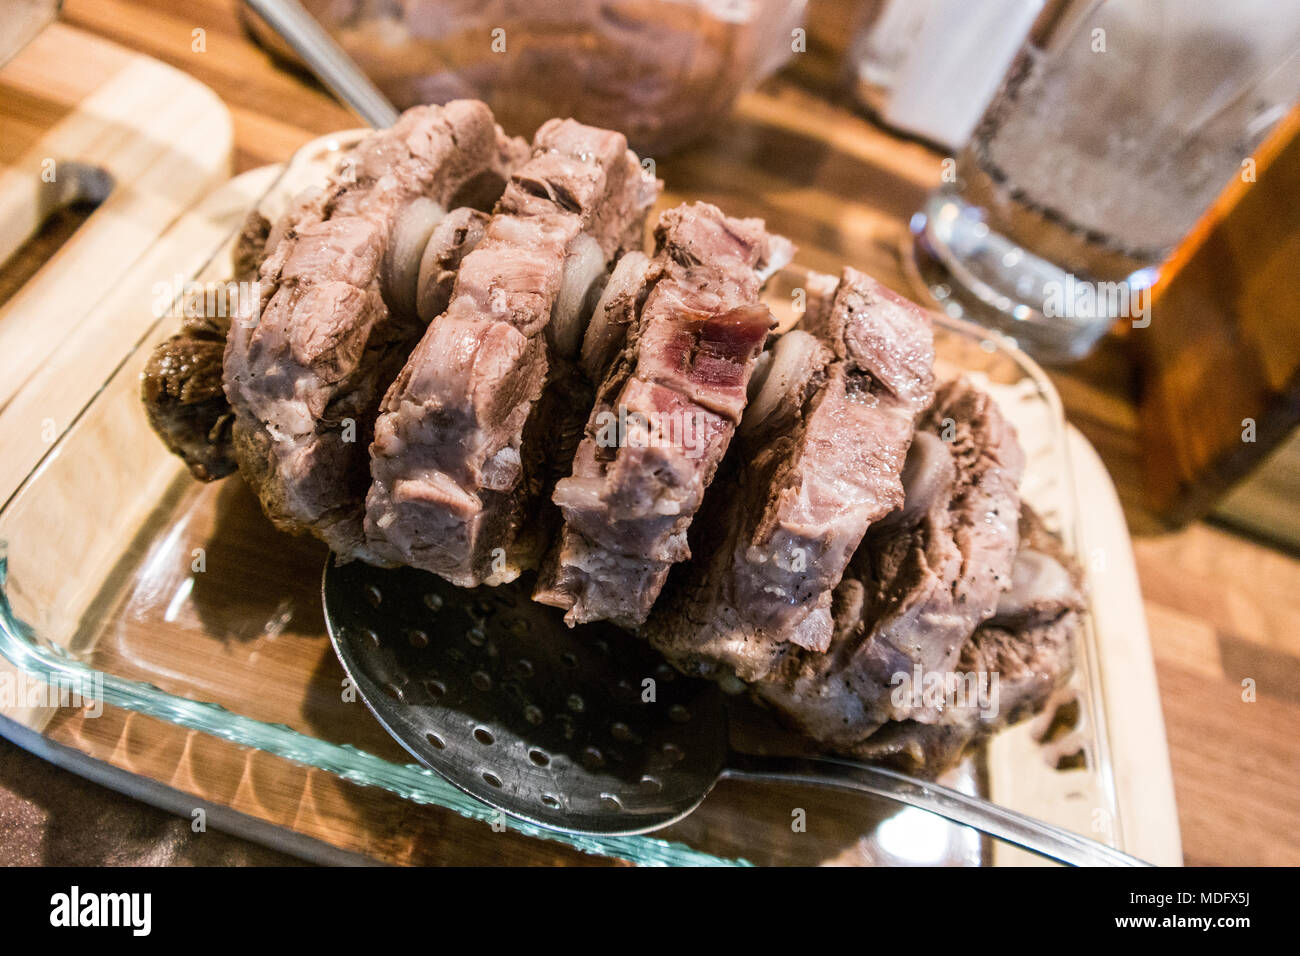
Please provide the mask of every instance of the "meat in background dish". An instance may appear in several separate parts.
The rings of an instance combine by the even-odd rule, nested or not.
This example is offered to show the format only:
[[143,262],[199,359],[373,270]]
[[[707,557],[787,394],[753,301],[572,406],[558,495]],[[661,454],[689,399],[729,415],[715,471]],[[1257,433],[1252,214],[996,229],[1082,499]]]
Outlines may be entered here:
[[[382,4],[357,0],[303,0],[305,5],[398,108],[470,97],[486,101],[507,131],[526,134],[553,116],[571,116],[584,123],[622,131],[640,155],[658,156],[708,132],[727,116],[737,96],[779,68],[794,52],[794,31],[803,22],[804,0],[755,0],[741,4],[725,0],[607,0],[541,4],[527,0],[391,0]],[[287,60],[298,59],[279,37],[241,3],[240,15],[259,41]]]

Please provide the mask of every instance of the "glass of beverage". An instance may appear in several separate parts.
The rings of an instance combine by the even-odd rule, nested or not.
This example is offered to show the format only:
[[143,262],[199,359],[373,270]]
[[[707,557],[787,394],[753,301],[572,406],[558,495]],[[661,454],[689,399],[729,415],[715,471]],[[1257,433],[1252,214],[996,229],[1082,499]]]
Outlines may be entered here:
[[919,273],[946,312],[1001,330],[1042,361],[1058,364],[1085,356],[1117,319],[1129,319],[1139,329],[1150,323],[1150,291],[1163,261],[1233,176],[1253,177],[1251,154],[1300,95],[1300,4],[1265,0],[1075,0],[1049,2],[967,145],[945,168],[944,182],[912,220]]

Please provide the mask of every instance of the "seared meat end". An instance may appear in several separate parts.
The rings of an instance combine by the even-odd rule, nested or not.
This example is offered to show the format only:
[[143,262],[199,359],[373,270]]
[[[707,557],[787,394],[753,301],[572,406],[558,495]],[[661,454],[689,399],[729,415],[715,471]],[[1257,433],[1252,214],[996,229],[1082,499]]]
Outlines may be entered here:
[[142,374],[142,399],[151,425],[170,450],[185,460],[195,478],[205,481],[220,479],[236,469],[231,431],[233,417],[222,389],[222,359],[225,341],[219,339],[203,339],[179,333],[161,344],[151,356]]
[[[150,424],[169,450],[183,459],[196,479],[208,482],[224,477],[237,469],[232,438],[233,415],[221,386],[224,345],[231,317],[222,309],[215,314],[208,314],[205,294],[202,310],[183,319],[181,331],[156,347],[141,374],[141,396]],[[232,252],[235,283],[255,280],[271,224],[255,209],[246,218]]]

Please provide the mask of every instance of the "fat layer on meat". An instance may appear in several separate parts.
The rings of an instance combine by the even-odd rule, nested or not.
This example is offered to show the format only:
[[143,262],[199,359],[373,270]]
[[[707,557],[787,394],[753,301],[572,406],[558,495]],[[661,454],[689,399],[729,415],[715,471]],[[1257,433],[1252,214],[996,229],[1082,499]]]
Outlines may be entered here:
[[[461,261],[448,310],[431,324],[385,396],[371,448],[371,478],[365,521],[368,548],[382,560],[424,568],[463,586],[503,583],[536,563],[547,529],[529,504],[545,494],[551,459],[565,446],[557,437],[573,431],[566,418],[589,406],[590,392],[572,366],[576,359],[549,348],[546,332],[563,281],[566,260],[582,235],[597,242],[606,264],[641,244],[645,216],[661,185],[646,177],[622,135],[562,119],[546,123],[535,135],[532,158],[514,173],[480,244]],[[550,391],[567,393],[541,401]]]
[[656,227],[656,257],[637,264],[636,280],[621,288],[622,270],[614,277],[605,315],[595,317],[582,353],[590,368],[615,355],[602,381],[569,475],[557,483],[553,497],[564,518],[559,537],[542,570],[533,598],[565,609],[569,625],[605,619],[633,629],[644,622],[673,564],[690,557],[686,534],[741,418],[753,365],[773,324],[771,312],[757,300],[764,276],[789,260],[792,250],[785,239],[767,234],[760,221],[730,219],[714,206],[700,203],[667,210]]
[[734,675],[746,683],[764,678],[788,643],[820,655],[832,638],[831,595],[869,525],[903,503],[900,475],[917,419],[933,395],[933,337],[928,315],[861,273],[846,268],[832,297],[826,289],[802,319],[801,328],[817,337],[818,348],[801,353],[802,368],[791,371],[786,403],[743,436],[740,458],[717,489],[698,535],[699,560],[681,572],[667,606],[649,622],[649,638],[669,659],[687,671],[715,677]]
[[396,218],[411,201],[427,196],[446,208],[500,189],[526,149],[522,141],[505,138],[484,103],[455,100],[445,106],[418,107],[404,112],[392,128],[374,133],[348,153],[324,189],[305,195],[272,227],[260,273],[261,300],[252,314],[236,317],[226,342],[223,385],[235,414],[233,441],[241,472],[255,490],[268,516],[282,529],[316,534],[341,557],[383,561],[365,543],[362,525],[364,496],[369,483],[367,449],[381,391],[393,380],[423,328],[418,322],[391,315],[380,293],[380,265]]

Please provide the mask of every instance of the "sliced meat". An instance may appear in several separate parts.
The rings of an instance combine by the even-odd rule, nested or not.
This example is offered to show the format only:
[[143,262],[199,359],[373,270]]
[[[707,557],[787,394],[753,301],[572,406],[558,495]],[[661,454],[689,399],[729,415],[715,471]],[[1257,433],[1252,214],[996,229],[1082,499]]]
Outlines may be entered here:
[[[575,373],[581,320],[591,307],[586,301],[617,256],[641,244],[645,217],[662,184],[646,178],[622,135],[559,119],[545,124],[535,136],[532,158],[515,172],[480,243],[460,264],[447,312],[433,321],[387,393],[375,431],[365,525],[369,550],[381,560],[427,569],[461,586],[501,583],[536,564],[545,532],[529,526],[545,517],[529,505],[546,492],[551,459],[564,445],[552,439],[571,431],[564,418],[589,407],[590,394]],[[548,389],[570,394],[539,402]]]
[[527,147],[502,135],[485,104],[456,100],[443,107],[418,107],[403,113],[393,128],[374,133],[349,152],[323,190],[303,196],[271,230],[260,272],[262,300],[258,309],[232,323],[225,355],[224,389],[235,413],[233,440],[241,472],[256,492],[268,516],[282,529],[316,534],[340,556],[383,561],[365,545],[362,523],[364,498],[369,481],[367,449],[380,397],[425,329],[418,317],[391,312],[380,288],[384,255],[400,216],[415,203],[432,201],[444,210],[494,181],[502,184]]
[[569,625],[607,619],[632,629],[644,622],[673,564],[688,559],[687,532],[744,411],[748,380],[773,323],[771,312],[757,300],[764,277],[790,259],[791,248],[786,240],[768,234],[758,220],[731,220],[713,205],[695,204],[666,211],[656,229],[655,259],[627,257],[616,271],[592,321],[581,354],[587,369],[594,372],[612,355],[569,475],[557,483],[553,497],[564,518],[559,538],[543,569],[533,598],[565,609]]
[[760,697],[790,718],[804,733],[838,750],[850,749],[887,721],[912,720],[927,724],[945,723],[945,704],[896,692],[904,681],[953,674],[969,635],[995,612],[1001,593],[1009,586],[1017,542],[1018,488],[1024,458],[1011,425],[1005,421],[992,398],[964,381],[951,381],[938,388],[934,403],[921,418],[905,476],[910,502],[868,530],[835,597],[835,633],[825,654],[789,647],[771,674],[754,688]]
[[680,575],[668,604],[649,624],[649,638],[668,658],[688,672],[752,682],[765,677],[787,644],[807,649],[815,660],[832,643],[831,595],[869,526],[903,503],[900,475],[916,422],[933,397],[933,337],[928,315],[861,273],[846,268],[833,298],[806,313],[800,327],[777,342],[742,428],[742,454],[713,497],[697,550],[702,558]]
[[1041,711],[1073,672],[1078,636],[1085,607],[1080,569],[1063,551],[1060,544],[1029,506],[1022,504],[1020,518],[1020,548],[1013,567],[1011,588],[1001,594],[995,614],[979,627],[963,647],[953,687],[957,694],[940,725],[910,720],[886,723],[881,729],[846,752],[852,757],[885,763],[914,774],[934,778],[959,761],[966,752],[998,730]]

